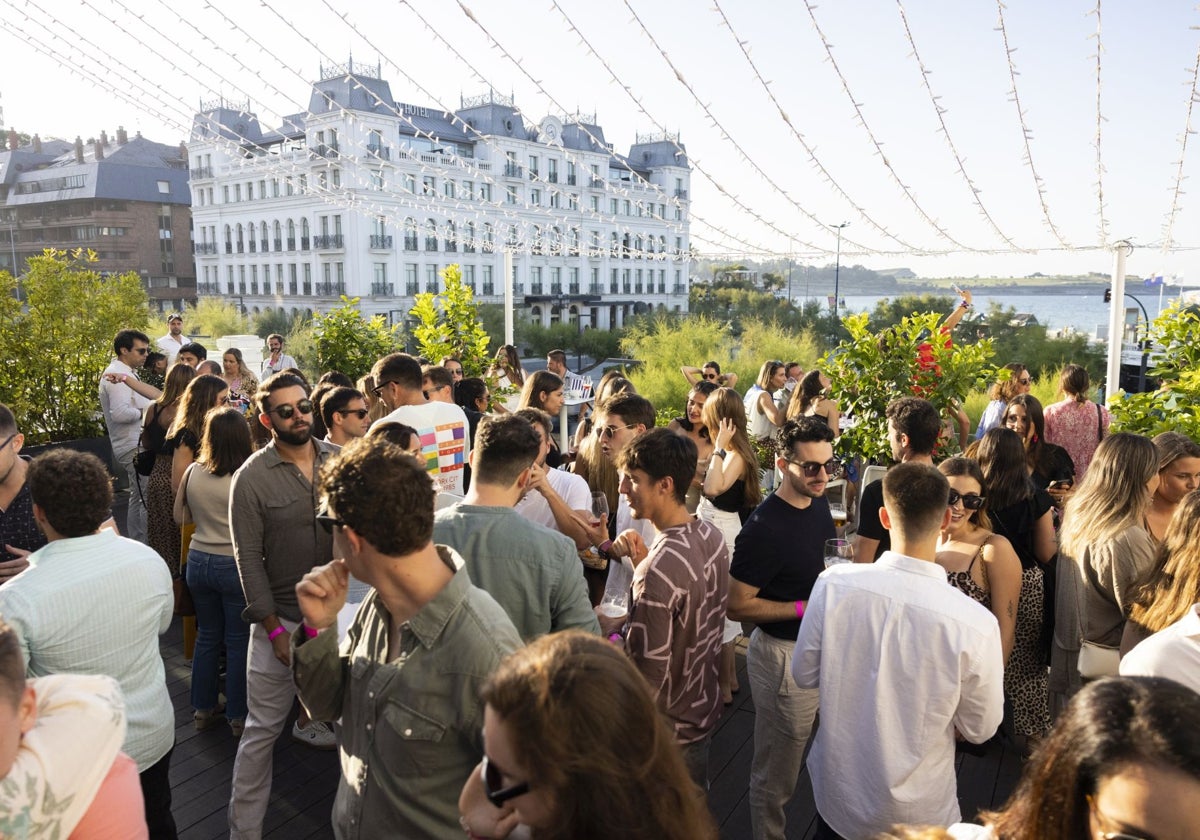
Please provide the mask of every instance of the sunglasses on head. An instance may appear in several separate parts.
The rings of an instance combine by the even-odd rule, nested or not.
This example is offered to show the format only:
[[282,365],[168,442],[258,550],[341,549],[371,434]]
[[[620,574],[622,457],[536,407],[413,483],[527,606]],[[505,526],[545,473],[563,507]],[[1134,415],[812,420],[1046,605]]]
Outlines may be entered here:
[[360,420],[365,419],[370,412],[366,409],[355,409],[351,410],[340,410],[336,413],[343,415],[343,416],[353,414]]
[[312,415],[314,408],[314,403],[310,400],[306,398],[298,401],[295,405],[287,404],[269,410],[268,414],[277,414],[279,418],[285,420],[290,419],[298,410],[301,414]]
[[791,463],[797,465],[802,471],[805,477],[812,478],[816,477],[822,469],[831,478],[836,477],[841,471],[841,464],[835,459],[830,459],[825,462],[803,462],[786,459]]
[[529,782],[522,782],[506,788],[501,788],[502,778],[500,771],[491,763],[485,753],[482,763],[482,771],[485,795],[491,804],[496,807],[502,807],[504,803],[529,791],[530,787]]
[[949,492],[947,504],[949,507],[953,507],[961,501],[964,508],[972,511],[980,509],[984,504],[986,497],[975,494],[961,494],[952,488]]

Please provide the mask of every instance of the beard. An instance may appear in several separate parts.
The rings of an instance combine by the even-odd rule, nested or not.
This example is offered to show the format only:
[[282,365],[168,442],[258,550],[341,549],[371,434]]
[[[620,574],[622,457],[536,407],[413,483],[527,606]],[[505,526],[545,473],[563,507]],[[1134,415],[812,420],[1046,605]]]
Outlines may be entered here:
[[311,424],[299,430],[286,430],[275,428],[273,430],[275,437],[286,444],[294,446],[302,446],[308,443],[311,439],[312,429]]

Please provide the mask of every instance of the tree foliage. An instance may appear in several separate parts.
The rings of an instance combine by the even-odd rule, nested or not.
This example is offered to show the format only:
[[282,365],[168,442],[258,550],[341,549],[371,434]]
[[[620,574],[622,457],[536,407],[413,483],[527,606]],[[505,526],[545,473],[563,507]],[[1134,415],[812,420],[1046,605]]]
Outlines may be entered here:
[[183,313],[185,330],[188,335],[201,335],[216,338],[228,335],[238,335],[253,334],[251,320],[240,312],[238,305],[228,300],[212,297],[201,297],[195,306],[188,306]]
[[[122,329],[139,328],[149,321],[148,299],[136,272],[105,276],[90,267],[96,258],[93,252],[49,250],[28,260],[28,271],[19,281],[7,272],[0,272],[0,359],[0,391],[30,444],[103,435],[103,424],[99,413],[98,392],[101,375],[113,357],[113,337]],[[18,300],[18,293],[23,293],[25,307]]]
[[[990,339],[982,339],[971,345],[948,343],[938,329],[942,316],[937,313],[909,315],[877,334],[870,329],[868,314],[845,316],[843,323],[850,336],[820,361],[821,368],[832,381],[833,397],[839,402],[842,413],[853,414],[858,424],[844,431],[838,442],[840,454],[884,461],[890,458],[885,409],[893,399],[904,396],[918,396],[930,400],[944,416],[956,409],[970,392],[984,387],[995,376]],[[946,441],[951,450],[957,447],[957,441]]]
[[1156,318],[1150,330],[1150,339],[1156,349],[1151,358],[1150,375],[1161,380],[1161,386],[1157,391],[1135,394],[1119,391],[1109,397],[1108,405],[1113,415],[1113,430],[1132,432],[1152,437],[1164,431],[1178,431],[1200,442],[1200,307],[1182,306],[1177,301]]
[[396,350],[396,327],[387,325],[387,320],[382,314],[364,318],[359,305],[359,299],[341,296],[342,304],[328,312],[315,316],[311,325],[318,372],[340,371],[354,380],[369,372],[376,360]]
[[489,345],[490,338],[482,323],[473,291],[462,280],[459,264],[450,264],[441,273],[443,291],[437,294],[426,292],[417,296],[411,314],[418,322],[413,331],[420,355],[434,363],[447,356],[454,356],[462,362],[465,377],[482,376],[490,363]]

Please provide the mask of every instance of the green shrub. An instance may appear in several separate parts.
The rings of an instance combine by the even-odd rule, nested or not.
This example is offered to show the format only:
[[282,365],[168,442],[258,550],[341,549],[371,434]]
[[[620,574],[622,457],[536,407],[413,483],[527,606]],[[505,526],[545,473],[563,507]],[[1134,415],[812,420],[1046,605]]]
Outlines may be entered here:
[[621,346],[624,355],[644,362],[630,373],[630,378],[639,393],[651,401],[658,410],[669,413],[671,417],[681,415],[689,386],[679,370],[682,365],[699,366],[711,358],[723,362],[731,357],[733,340],[721,322],[702,316],[680,319],[663,316],[647,319],[640,319],[629,327]]
[[[946,344],[938,339],[938,324],[942,317],[939,313],[907,316],[878,336],[869,329],[867,313],[843,317],[843,323],[850,336],[818,363],[832,382],[833,397],[838,401],[842,412],[854,415],[858,424],[842,433],[837,446],[840,454],[884,461],[890,458],[885,410],[891,401],[902,396],[916,395],[931,401],[944,416],[949,416],[971,393],[985,388],[996,374],[991,364],[991,343],[985,339],[973,345]],[[929,335],[936,336],[930,343],[930,366],[921,366],[918,348]],[[957,438],[946,441],[942,452],[957,450]]]
[[376,360],[396,350],[396,326],[389,326],[384,315],[376,315],[366,320],[359,307],[359,299],[341,296],[342,304],[326,313],[314,316],[311,328],[315,366],[312,372],[340,371],[355,380],[369,372]]
[[[0,366],[0,392],[30,444],[97,436],[104,433],[98,396],[101,374],[113,358],[112,340],[121,329],[142,328],[150,319],[146,294],[136,272],[105,276],[90,267],[96,258],[93,252],[46,250],[43,255],[28,260],[28,271],[19,280],[7,272],[0,272]],[[18,295],[22,292],[26,305],[23,310]]]
[[418,322],[413,331],[420,355],[434,363],[447,356],[454,356],[462,362],[465,377],[481,377],[491,362],[491,356],[488,351],[490,338],[483,326],[473,292],[462,280],[459,264],[451,264],[441,271],[443,291],[437,294],[427,292],[417,296],[411,314]]
[[1165,431],[1178,431],[1200,442],[1200,309],[1194,306],[1181,306],[1176,302],[1157,317],[1151,326],[1150,339],[1159,350],[1151,357],[1152,365],[1148,373],[1162,382],[1157,391],[1131,395],[1120,390],[1109,397],[1108,404],[1113,414],[1113,430],[1133,432],[1151,437]]

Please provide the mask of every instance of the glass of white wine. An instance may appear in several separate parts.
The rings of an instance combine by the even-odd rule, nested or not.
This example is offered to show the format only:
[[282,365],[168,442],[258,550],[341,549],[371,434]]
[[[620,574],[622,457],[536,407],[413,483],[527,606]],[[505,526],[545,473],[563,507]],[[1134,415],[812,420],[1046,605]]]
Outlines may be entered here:
[[854,558],[852,542],[845,539],[831,539],[825,541],[824,564],[826,568],[839,564],[852,562]]

